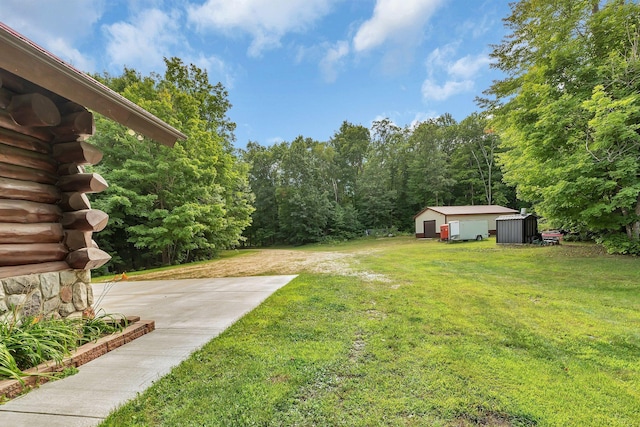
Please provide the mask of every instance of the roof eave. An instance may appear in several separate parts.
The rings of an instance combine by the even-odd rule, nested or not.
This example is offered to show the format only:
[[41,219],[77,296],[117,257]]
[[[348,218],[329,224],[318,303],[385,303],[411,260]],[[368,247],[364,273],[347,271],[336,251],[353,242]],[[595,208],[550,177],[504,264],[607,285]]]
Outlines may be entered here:
[[185,140],[187,136],[155,116],[84,73],[74,68],[46,51],[0,22],[0,67],[74,102],[82,105],[167,146],[173,146],[177,140]]

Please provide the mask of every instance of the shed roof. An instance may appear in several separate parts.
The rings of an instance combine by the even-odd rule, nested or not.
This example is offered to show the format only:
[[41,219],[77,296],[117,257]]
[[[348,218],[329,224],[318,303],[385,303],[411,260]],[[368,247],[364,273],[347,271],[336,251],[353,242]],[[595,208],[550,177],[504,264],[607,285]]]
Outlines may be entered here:
[[469,205],[465,206],[443,206],[427,207],[414,216],[414,218],[429,210],[437,212],[444,215],[471,215],[494,214],[512,214],[518,212],[517,210],[497,205]]
[[80,71],[56,57],[44,49],[0,22],[0,68],[4,69],[41,87],[99,113],[111,119],[167,146],[173,146],[177,139],[183,140],[187,139],[185,135],[152,114]]
[[525,219],[530,217],[537,218],[535,215],[531,214],[524,214],[526,215],[519,214],[515,214],[513,215],[504,215],[497,218],[496,217],[496,221],[516,220],[520,220]]

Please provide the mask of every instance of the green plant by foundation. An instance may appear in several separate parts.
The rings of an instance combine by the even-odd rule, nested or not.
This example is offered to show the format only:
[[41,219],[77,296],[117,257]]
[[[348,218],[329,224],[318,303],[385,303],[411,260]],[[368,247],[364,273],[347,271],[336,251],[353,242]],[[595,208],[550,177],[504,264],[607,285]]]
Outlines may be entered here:
[[[125,320],[120,316],[108,314],[101,310],[95,315],[87,318],[65,319],[44,318],[43,316],[20,316],[20,307],[15,307],[7,318],[0,323],[0,379],[16,379],[21,381],[25,375],[24,371],[39,364],[51,361],[58,364],[75,349],[86,343],[95,341],[103,336],[122,331],[127,326]],[[51,376],[50,374],[36,374],[40,375]]]
[[87,318],[77,320],[81,329],[82,329],[78,343],[80,345],[95,341],[101,337],[122,331],[127,325],[127,321],[120,315],[110,314],[101,309],[94,315]]

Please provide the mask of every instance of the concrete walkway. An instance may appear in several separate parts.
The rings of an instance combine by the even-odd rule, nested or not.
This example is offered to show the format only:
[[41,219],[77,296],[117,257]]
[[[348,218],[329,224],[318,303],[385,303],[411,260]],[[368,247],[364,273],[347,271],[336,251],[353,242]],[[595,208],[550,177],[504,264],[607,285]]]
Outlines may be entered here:
[[155,320],[156,330],[79,367],[79,372],[71,377],[45,384],[27,394],[0,406],[0,426],[25,427],[43,426],[52,427],[81,427],[96,426],[113,410],[146,389],[156,380],[165,375],[175,366],[239,319],[296,276],[259,276],[261,277],[128,282],[119,282],[105,290],[105,284],[95,284],[93,288],[96,301],[101,300],[98,309],[102,308],[108,313],[140,316],[144,320]]

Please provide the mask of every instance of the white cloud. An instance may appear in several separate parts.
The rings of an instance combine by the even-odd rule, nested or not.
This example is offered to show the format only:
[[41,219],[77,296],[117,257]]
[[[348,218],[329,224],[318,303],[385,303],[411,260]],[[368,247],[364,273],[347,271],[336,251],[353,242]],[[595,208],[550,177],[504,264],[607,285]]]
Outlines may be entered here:
[[342,66],[343,60],[349,53],[350,50],[348,41],[340,41],[328,48],[326,53],[320,64],[320,68],[325,81],[331,83],[335,81],[338,73],[338,69]]
[[449,65],[448,70],[449,74],[452,76],[465,79],[471,78],[478,73],[480,69],[490,64],[490,59],[488,55],[481,54],[474,56],[468,55],[459,59],[452,64]]
[[94,26],[101,17],[105,9],[105,0],[90,1],[82,0],[2,0],[1,18],[4,23],[62,59],[70,63],[82,71],[93,71],[94,64],[85,57],[78,49],[73,47],[90,35]]
[[233,89],[236,79],[237,74],[229,65],[219,58],[215,56],[205,56],[201,54],[201,55],[194,59],[184,58],[184,63],[191,63],[202,69],[206,70],[211,83],[215,83],[217,81],[221,81],[226,89]]
[[95,70],[95,63],[92,58],[82,54],[80,51],[70,46],[67,40],[60,38],[50,38],[47,48],[52,52],[58,52],[63,53],[65,62],[67,62],[75,68],[81,71],[88,72]]
[[200,30],[210,29],[226,33],[241,32],[249,34],[253,39],[248,50],[250,56],[260,56],[263,51],[279,47],[281,38],[289,32],[303,32],[321,18],[328,14],[335,0],[207,0],[202,6],[188,6],[188,19]]
[[422,91],[423,99],[440,101],[445,100],[456,94],[468,91],[473,89],[474,83],[472,80],[464,80],[460,81],[450,80],[441,85],[431,79],[426,79],[423,83],[421,90]]
[[429,72],[433,72],[433,70],[441,68],[448,68],[451,63],[451,58],[455,55],[457,48],[458,43],[451,43],[435,49],[429,54],[426,60],[427,67]]
[[[454,95],[473,90],[474,86],[474,78],[480,73],[482,69],[490,64],[490,58],[487,54],[469,55],[456,59],[454,59],[461,42],[454,42],[444,46],[434,49],[428,56],[425,62],[427,69],[427,76],[422,85],[422,91],[423,99],[428,100],[442,101],[447,99]],[[440,80],[435,76],[441,76]],[[445,82],[440,84],[439,80]]]
[[443,0],[377,0],[372,17],[360,26],[353,40],[354,49],[358,52],[366,51],[381,45],[390,40],[404,44],[413,42],[417,44],[420,40],[419,33],[437,9],[443,2]]
[[419,125],[421,123],[430,119],[432,119],[437,117],[440,115],[436,112],[434,111],[431,111],[427,112],[419,112],[415,113],[414,117],[411,121],[409,125],[411,129],[413,129]]
[[93,26],[100,18],[104,11],[104,0],[93,1],[79,0],[2,0],[2,21],[10,27],[41,44],[45,41],[47,36],[54,34],[68,41],[80,39],[90,32]]
[[180,36],[179,15],[176,11],[166,12],[156,9],[147,9],[134,16],[130,22],[119,22],[104,27],[109,39],[106,49],[111,62],[119,66],[125,65],[143,72],[155,70],[164,66],[163,57],[170,56],[171,48],[182,43],[186,44]]

